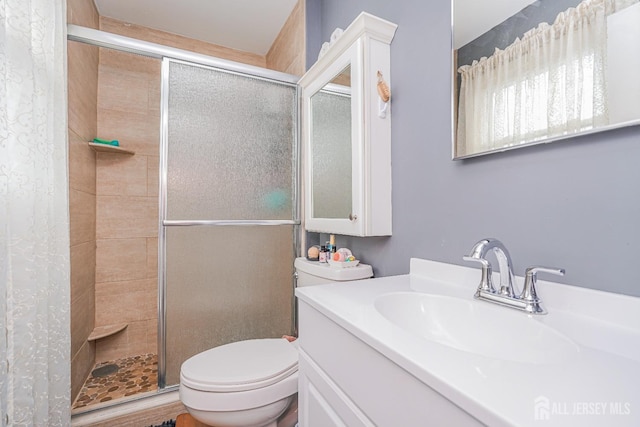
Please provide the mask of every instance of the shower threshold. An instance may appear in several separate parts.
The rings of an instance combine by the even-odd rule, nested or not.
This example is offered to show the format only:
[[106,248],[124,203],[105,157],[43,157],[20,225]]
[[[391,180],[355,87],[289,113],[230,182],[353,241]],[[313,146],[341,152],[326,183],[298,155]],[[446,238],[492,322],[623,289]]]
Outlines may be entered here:
[[157,354],[146,354],[97,363],[85,382],[72,407],[72,415],[87,410],[97,409],[100,404],[111,404],[118,400],[125,400],[141,396],[143,394],[157,392]]

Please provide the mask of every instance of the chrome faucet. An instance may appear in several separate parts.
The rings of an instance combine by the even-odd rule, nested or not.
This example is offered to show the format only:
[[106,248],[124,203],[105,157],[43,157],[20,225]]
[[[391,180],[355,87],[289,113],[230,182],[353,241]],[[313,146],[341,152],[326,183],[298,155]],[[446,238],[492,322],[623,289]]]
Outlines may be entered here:
[[[490,263],[485,258],[489,251],[493,250],[497,259],[500,273],[500,287],[499,294],[508,297],[514,297],[512,261],[508,250],[500,240],[492,238],[487,238],[476,243],[468,256],[463,257],[463,260],[479,262],[483,265],[483,278],[486,265],[491,270]],[[490,278],[492,271],[488,271],[489,281],[489,289],[484,287],[482,289],[496,291],[492,289]],[[478,292],[481,291],[479,287]]]
[[[468,256],[464,256],[463,260],[481,263],[482,269],[482,275],[480,283],[474,297],[524,311],[531,314],[547,314],[537,295],[535,286],[538,272],[542,272],[560,275],[566,274],[564,269],[541,267],[531,267],[526,269],[524,286],[522,292],[516,296],[513,285],[514,281],[510,254],[502,242],[497,239],[487,238],[476,243]],[[493,250],[498,261],[500,272],[500,290],[496,291],[492,283],[492,270],[491,263],[485,258],[489,250]]]

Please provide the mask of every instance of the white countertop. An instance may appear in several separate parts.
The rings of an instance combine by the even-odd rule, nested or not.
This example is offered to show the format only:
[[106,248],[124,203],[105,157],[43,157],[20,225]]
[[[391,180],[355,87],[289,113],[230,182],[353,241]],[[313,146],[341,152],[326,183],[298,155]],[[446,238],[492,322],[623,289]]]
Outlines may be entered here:
[[[373,305],[378,296],[393,292],[411,292],[443,295],[469,300],[476,304],[491,304],[472,299],[480,277],[481,270],[424,260],[411,259],[411,274],[350,282],[298,288],[295,295],[362,340],[483,423],[494,426],[640,426],[640,298],[626,296],[538,280],[538,294],[550,313],[530,318],[548,325],[575,342],[578,351],[567,360],[540,364],[497,359],[463,351],[420,337],[392,323],[380,314]],[[522,277],[516,277],[518,289],[522,288]],[[514,311],[508,308],[497,307],[501,310]]]

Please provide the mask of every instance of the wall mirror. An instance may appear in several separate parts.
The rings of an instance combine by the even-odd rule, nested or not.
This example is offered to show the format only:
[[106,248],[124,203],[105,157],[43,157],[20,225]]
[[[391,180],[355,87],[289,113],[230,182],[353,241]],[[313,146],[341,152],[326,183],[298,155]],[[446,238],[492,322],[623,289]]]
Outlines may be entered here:
[[472,0],[453,0],[453,45],[453,159],[460,159],[568,138],[578,135],[640,124],[640,79],[636,76],[640,65],[640,0],[490,0],[482,3]]

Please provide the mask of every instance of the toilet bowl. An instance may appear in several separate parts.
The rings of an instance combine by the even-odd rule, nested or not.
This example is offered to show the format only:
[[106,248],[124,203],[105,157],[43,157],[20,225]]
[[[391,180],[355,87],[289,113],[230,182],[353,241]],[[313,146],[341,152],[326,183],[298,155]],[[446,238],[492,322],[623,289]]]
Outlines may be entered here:
[[[267,338],[241,341],[219,346],[195,355],[184,362],[181,367],[179,394],[181,401],[194,418],[204,424],[217,427],[276,427],[278,418],[286,411],[297,392],[298,382],[298,357],[297,344],[281,338]],[[361,264],[355,267],[339,271],[299,257],[295,262],[298,287],[339,281],[365,279],[372,276],[372,266]]]
[[184,362],[181,368],[179,393],[181,401],[193,417],[204,424],[220,427],[275,427],[277,419],[288,407],[297,390],[298,351],[295,344],[283,339],[254,339],[227,344],[198,354]]

